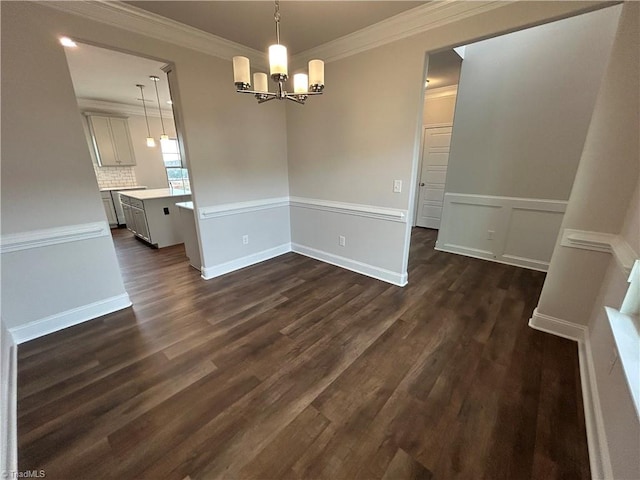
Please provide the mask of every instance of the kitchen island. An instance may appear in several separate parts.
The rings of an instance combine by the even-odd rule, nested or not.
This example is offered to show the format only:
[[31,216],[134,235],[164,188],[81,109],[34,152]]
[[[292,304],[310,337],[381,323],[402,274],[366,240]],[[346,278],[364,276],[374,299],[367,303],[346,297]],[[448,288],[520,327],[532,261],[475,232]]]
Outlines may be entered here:
[[127,227],[132,233],[152,246],[159,248],[179,244],[184,242],[176,203],[191,201],[191,193],[183,190],[165,188],[163,189],[155,189],[119,192]]

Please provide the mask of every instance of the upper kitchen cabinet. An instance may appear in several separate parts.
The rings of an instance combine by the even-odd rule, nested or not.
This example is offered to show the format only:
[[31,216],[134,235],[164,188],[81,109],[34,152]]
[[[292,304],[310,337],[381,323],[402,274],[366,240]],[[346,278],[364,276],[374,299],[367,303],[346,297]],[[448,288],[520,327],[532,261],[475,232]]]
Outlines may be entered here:
[[126,117],[86,114],[92,140],[98,162],[100,166],[130,166],[136,164],[127,118]]

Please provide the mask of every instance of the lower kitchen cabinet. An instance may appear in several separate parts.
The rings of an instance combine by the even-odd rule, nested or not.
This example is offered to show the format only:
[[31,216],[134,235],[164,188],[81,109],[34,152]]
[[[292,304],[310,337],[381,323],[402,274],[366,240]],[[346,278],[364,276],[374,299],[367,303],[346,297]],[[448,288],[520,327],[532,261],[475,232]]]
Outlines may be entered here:
[[184,242],[180,222],[178,209],[175,204],[179,202],[190,201],[191,195],[173,195],[168,197],[139,199],[131,197],[121,192],[120,197],[127,227],[135,235],[154,246],[160,248]]
[[107,218],[108,222],[110,226],[114,226],[118,224],[117,215],[113,203],[111,196],[109,192],[102,192],[101,195],[102,201]]

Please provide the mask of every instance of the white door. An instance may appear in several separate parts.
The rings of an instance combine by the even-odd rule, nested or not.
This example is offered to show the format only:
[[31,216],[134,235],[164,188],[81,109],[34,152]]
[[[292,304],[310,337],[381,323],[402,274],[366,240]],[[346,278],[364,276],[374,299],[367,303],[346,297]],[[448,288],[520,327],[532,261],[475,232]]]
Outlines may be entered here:
[[416,225],[422,227],[439,229],[441,220],[446,176],[451,138],[451,127],[424,128],[422,164],[418,199]]

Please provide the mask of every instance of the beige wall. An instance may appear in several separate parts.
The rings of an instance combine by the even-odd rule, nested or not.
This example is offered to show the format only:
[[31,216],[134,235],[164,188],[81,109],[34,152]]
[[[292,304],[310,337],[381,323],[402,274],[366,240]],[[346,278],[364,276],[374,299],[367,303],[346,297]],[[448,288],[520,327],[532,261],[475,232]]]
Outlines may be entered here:
[[[640,81],[640,69],[637,61],[629,61],[640,58],[640,4],[630,2],[625,5],[607,69],[598,97],[562,228],[619,234],[640,254],[640,233],[638,226],[640,211],[638,196],[640,165],[639,129]],[[640,465],[638,461],[640,426],[619,360],[615,365],[611,364],[614,348],[612,333],[603,306],[619,308],[628,286],[626,273],[621,270],[609,254],[563,247],[557,243],[537,309],[541,313],[580,325],[588,326],[590,347],[608,447],[611,459],[612,478],[640,478]]]
[[[586,8],[593,8],[594,4],[573,2],[515,2],[492,11],[342,59],[327,63],[325,96],[310,99],[307,106],[287,105],[287,137],[290,193],[295,196],[407,210],[410,219],[415,186],[411,183],[416,178],[422,128],[426,52],[440,50],[448,46],[459,45],[561,16]],[[406,225],[402,246],[396,243],[398,225],[389,223],[379,237],[370,236],[363,227],[353,241],[356,249],[361,245],[376,253],[358,261],[375,265],[394,265],[394,272],[406,273],[411,222]],[[336,245],[341,220],[319,220],[314,225],[331,239],[331,245],[318,240],[311,247],[326,252]],[[292,222],[292,238],[309,237],[308,232],[296,231],[307,227]],[[393,180],[403,181],[403,192],[393,193]],[[393,70],[393,81],[388,75]],[[353,215],[353,222],[360,221]]]
[[[637,9],[635,20],[632,13],[638,4],[625,4],[625,21],[621,23],[594,110],[576,178],[562,226],[563,231],[565,228],[618,234],[623,228],[628,206],[638,182],[640,151],[638,145],[638,112],[640,85],[638,78],[638,63],[628,59],[640,57],[638,37]],[[574,249],[557,244],[538,306],[540,313],[583,325],[587,324],[593,306],[592,302],[596,295],[609,262],[608,254]]]
[[[106,220],[81,123],[63,48],[56,39],[63,34],[96,44],[175,63],[177,82],[172,86],[184,119],[183,127],[188,149],[196,206],[288,195],[284,108],[283,104],[275,103],[257,108],[253,98],[233,94],[231,63],[195,51],[64,13],[33,2],[2,2],[2,234]],[[71,262],[59,256],[74,251],[52,246],[53,251],[28,250],[3,256],[3,318],[12,327],[104,299],[124,292],[112,241],[87,243],[87,249],[76,249]],[[228,249],[215,229],[208,229],[202,237],[203,249],[213,251]],[[47,298],[35,305],[31,298]],[[247,219],[241,216],[239,230]],[[271,227],[288,229],[288,225]]]
[[602,10],[472,44],[466,47],[459,85],[455,123],[453,129],[445,192],[560,200],[568,200],[596,97],[616,29],[619,7]]

